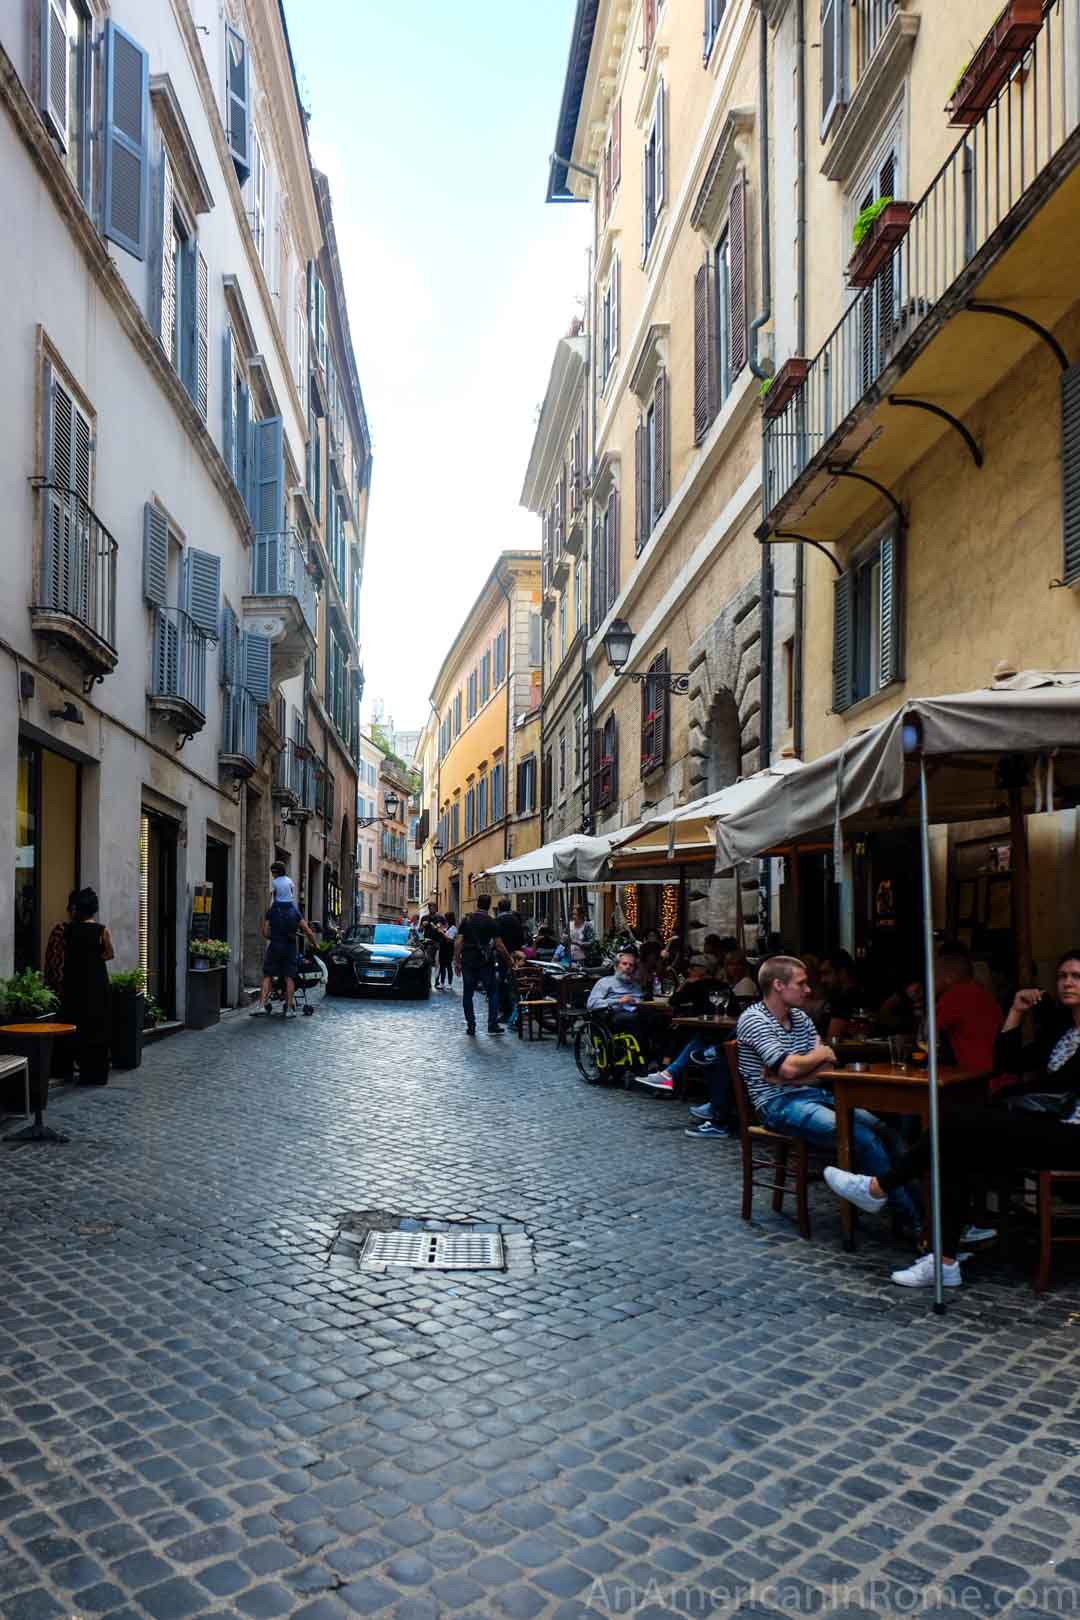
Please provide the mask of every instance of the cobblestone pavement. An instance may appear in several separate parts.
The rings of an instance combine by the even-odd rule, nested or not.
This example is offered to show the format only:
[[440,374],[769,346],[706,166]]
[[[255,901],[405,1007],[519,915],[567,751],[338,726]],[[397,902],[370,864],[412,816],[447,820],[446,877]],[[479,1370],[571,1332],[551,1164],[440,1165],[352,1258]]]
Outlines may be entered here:
[[[944,1319],[884,1280],[896,1253],[871,1232],[852,1257],[838,1251],[835,1211],[819,1192],[811,1245],[768,1211],[751,1227],[738,1220],[735,1147],[684,1138],[685,1110],[665,1099],[586,1089],[555,1045],[465,1038],[456,996],[425,1005],[327,1003],[312,1020],[253,1022],[244,1016],[152,1047],[141,1071],[53,1102],[69,1146],[4,1148],[0,1306],[0,1617],[10,1619],[250,1616],[337,1620],[359,1614],[414,1620],[728,1613],[1072,1613],[1080,1604],[1080,1424],[1075,1401],[1079,1291],[1069,1284],[1037,1302],[1021,1273],[981,1261]],[[343,1216],[369,1210],[412,1219],[470,1220],[523,1230],[534,1250],[505,1274],[366,1274],[336,1237]]]

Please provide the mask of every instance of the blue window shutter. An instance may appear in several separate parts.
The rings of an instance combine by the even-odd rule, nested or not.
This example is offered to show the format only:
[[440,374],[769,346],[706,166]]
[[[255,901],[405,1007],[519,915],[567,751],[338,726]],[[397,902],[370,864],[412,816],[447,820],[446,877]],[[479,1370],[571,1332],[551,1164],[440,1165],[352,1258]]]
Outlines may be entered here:
[[156,616],[153,656],[153,692],[160,695],[176,695],[179,691],[179,639],[178,626],[175,618],[160,610]]
[[235,438],[232,339],[231,329],[226,325],[223,336],[222,375],[222,404],[223,408],[222,449],[223,458],[231,476],[235,479]]
[[149,501],[144,508],[143,581],[144,598],[159,607],[166,606],[168,589],[168,549],[169,541],[167,521],[162,511]]
[[283,453],[283,426],[281,417],[272,417],[257,422],[255,429],[255,461],[253,513],[256,533],[281,533],[285,528],[284,460]]
[[850,571],[846,571],[834,581],[833,711],[838,714],[850,706],[853,700],[853,625],[852,620],[853,598],[853,577]]
[[70,86],[68,71],[69,59],[65,0],[38,0],[40,27],[40,109],[51,132],[66,150]]
[[245,384],[244,391],[244,399],[246,410],[246,425],[244,459],[244,476],[243,493],[249,516],[253,525],[256,526],[257,513],[256,496],[256,424],[251,415],[250,394]]
[[106,21],[104,36],[105,68],[104,145],[103,160],[103,234],[140,260],[146,257],[148,197],[149,61],[147,52],[113,22]]
[[270,702],[270,675],[271,645],[268,636],[245,630],[240,636],[240,672],[241,682],[258,704],[264,705]]
[[201,417],[206,421],[208,412],[208,377],[209,279],[207,262],[202,252],[197,250],[196,255],[196,315],[195,338],[195,383],[194,398]]
[[227,107],[226,128],[228,146],[240,184],[244,183],[250,174],[250,77],[248,48],[242,36],[232,28],[226,26],[226,97]]
[[184,607],[197,627],[208,637],[217,639],[220,605],[220,576],[221,564],[218,556],[189,547],[185,555],[184,574]]
[[226,602],[222,607],[221,612],[219,655],[219,677],[222,684],[233,686],[236,682],[239,630],[236,614]]
[[250,397],[246,384],[241,383],[236,393],[235,439],[234,454],[234,480],[250,514],[251,510],[249,469],[251,433],[250,412]]

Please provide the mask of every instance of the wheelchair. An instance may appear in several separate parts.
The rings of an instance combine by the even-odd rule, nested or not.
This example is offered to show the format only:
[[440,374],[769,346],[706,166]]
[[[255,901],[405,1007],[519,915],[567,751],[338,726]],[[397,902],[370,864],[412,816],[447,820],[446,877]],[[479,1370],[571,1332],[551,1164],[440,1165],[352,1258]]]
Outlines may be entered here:
[[628,1085],[633,1079],[649,1072],[649,1067],[654,1058],[641,1034],[629,1029],[613,1029],[609,1018],[605,1013],[593,1011],[586,1014],[577,1027],[574,1042],[574,1056],[579,1075],[590,1085]]

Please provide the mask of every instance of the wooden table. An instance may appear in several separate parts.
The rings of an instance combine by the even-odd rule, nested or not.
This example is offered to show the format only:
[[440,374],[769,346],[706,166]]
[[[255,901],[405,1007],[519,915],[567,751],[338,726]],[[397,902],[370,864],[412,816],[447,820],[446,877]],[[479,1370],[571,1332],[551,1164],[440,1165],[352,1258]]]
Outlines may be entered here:
[[76,1025],[54,1022],[30,1022],[0,1026],[0,1035],[14,1035],[21,1041],[36,1042],[36,1048],[28,1058],[34,1082],[32,1089],[34,1114],[34,1121],[29,1125],[5,1137],[5,1141],[43,1141],[65,1143],[69,1138],[44,1125],[42,1116],[47,1105],[53,1038],[76,1033]]
[[672,1028],[694,1033],[717,1036],[729,1035],[736,1027],[737,1021],[734,1017],[723,1015],[714,1016],[685,1015],[673,1017]]
[[[925,1131],[929,1116],[929,1076],[927,1070],[901,1065],[874,1062],[865,1065],[822,1069],[814,1076],[814,1081],[832,1087],[837,1125],[837,1166],[852,1170],[852,1114],[857,1107],[871,1112],[918,1116]],[[939,1101],[978,1102],[985,1098],[988,1073],[939,1065],[938,1076]],[[844,1199],[840,1207],[845,1249],[854,1248],[855,1208]]]

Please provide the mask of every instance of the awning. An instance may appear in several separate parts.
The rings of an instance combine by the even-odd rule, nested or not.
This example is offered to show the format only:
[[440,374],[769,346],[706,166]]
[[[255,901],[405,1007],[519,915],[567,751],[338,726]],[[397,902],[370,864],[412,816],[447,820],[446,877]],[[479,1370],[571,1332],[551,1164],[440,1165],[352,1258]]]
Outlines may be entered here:
[[1030,761],[1023,801],[1027,811],[1062,808],[1061,789],[1080,785],[1080,673],[1027,671],[973,692],[910,700],[884,722],[848,739],[842,747],[810,763],[730,815],[717,820],[717,870],[818,837],[835,838],[841,824],[854,829],[871,823],[914,824],[918,821],[918,756],[926,758],[930,822],[967,821],[1008,814],[1007,787],[999,775],[1003,755],[1023,755]]
[[555,840],[521,856],[487,869],[483,876],[494,878],[499,893],[534,892],[569,885],[585,885],[603,881],[612,839],[620,833],[595,837],[578,834]]
[[649,861],[693,862],[707,860],[712,868],[718,822],[743,813],[766,794],[770,794],[780,781],[803,768],[801,760],[784,760],[714,793],[643,821],[639,827],[618,834],[612,852],[612,872],[617,877],[621,866]]

